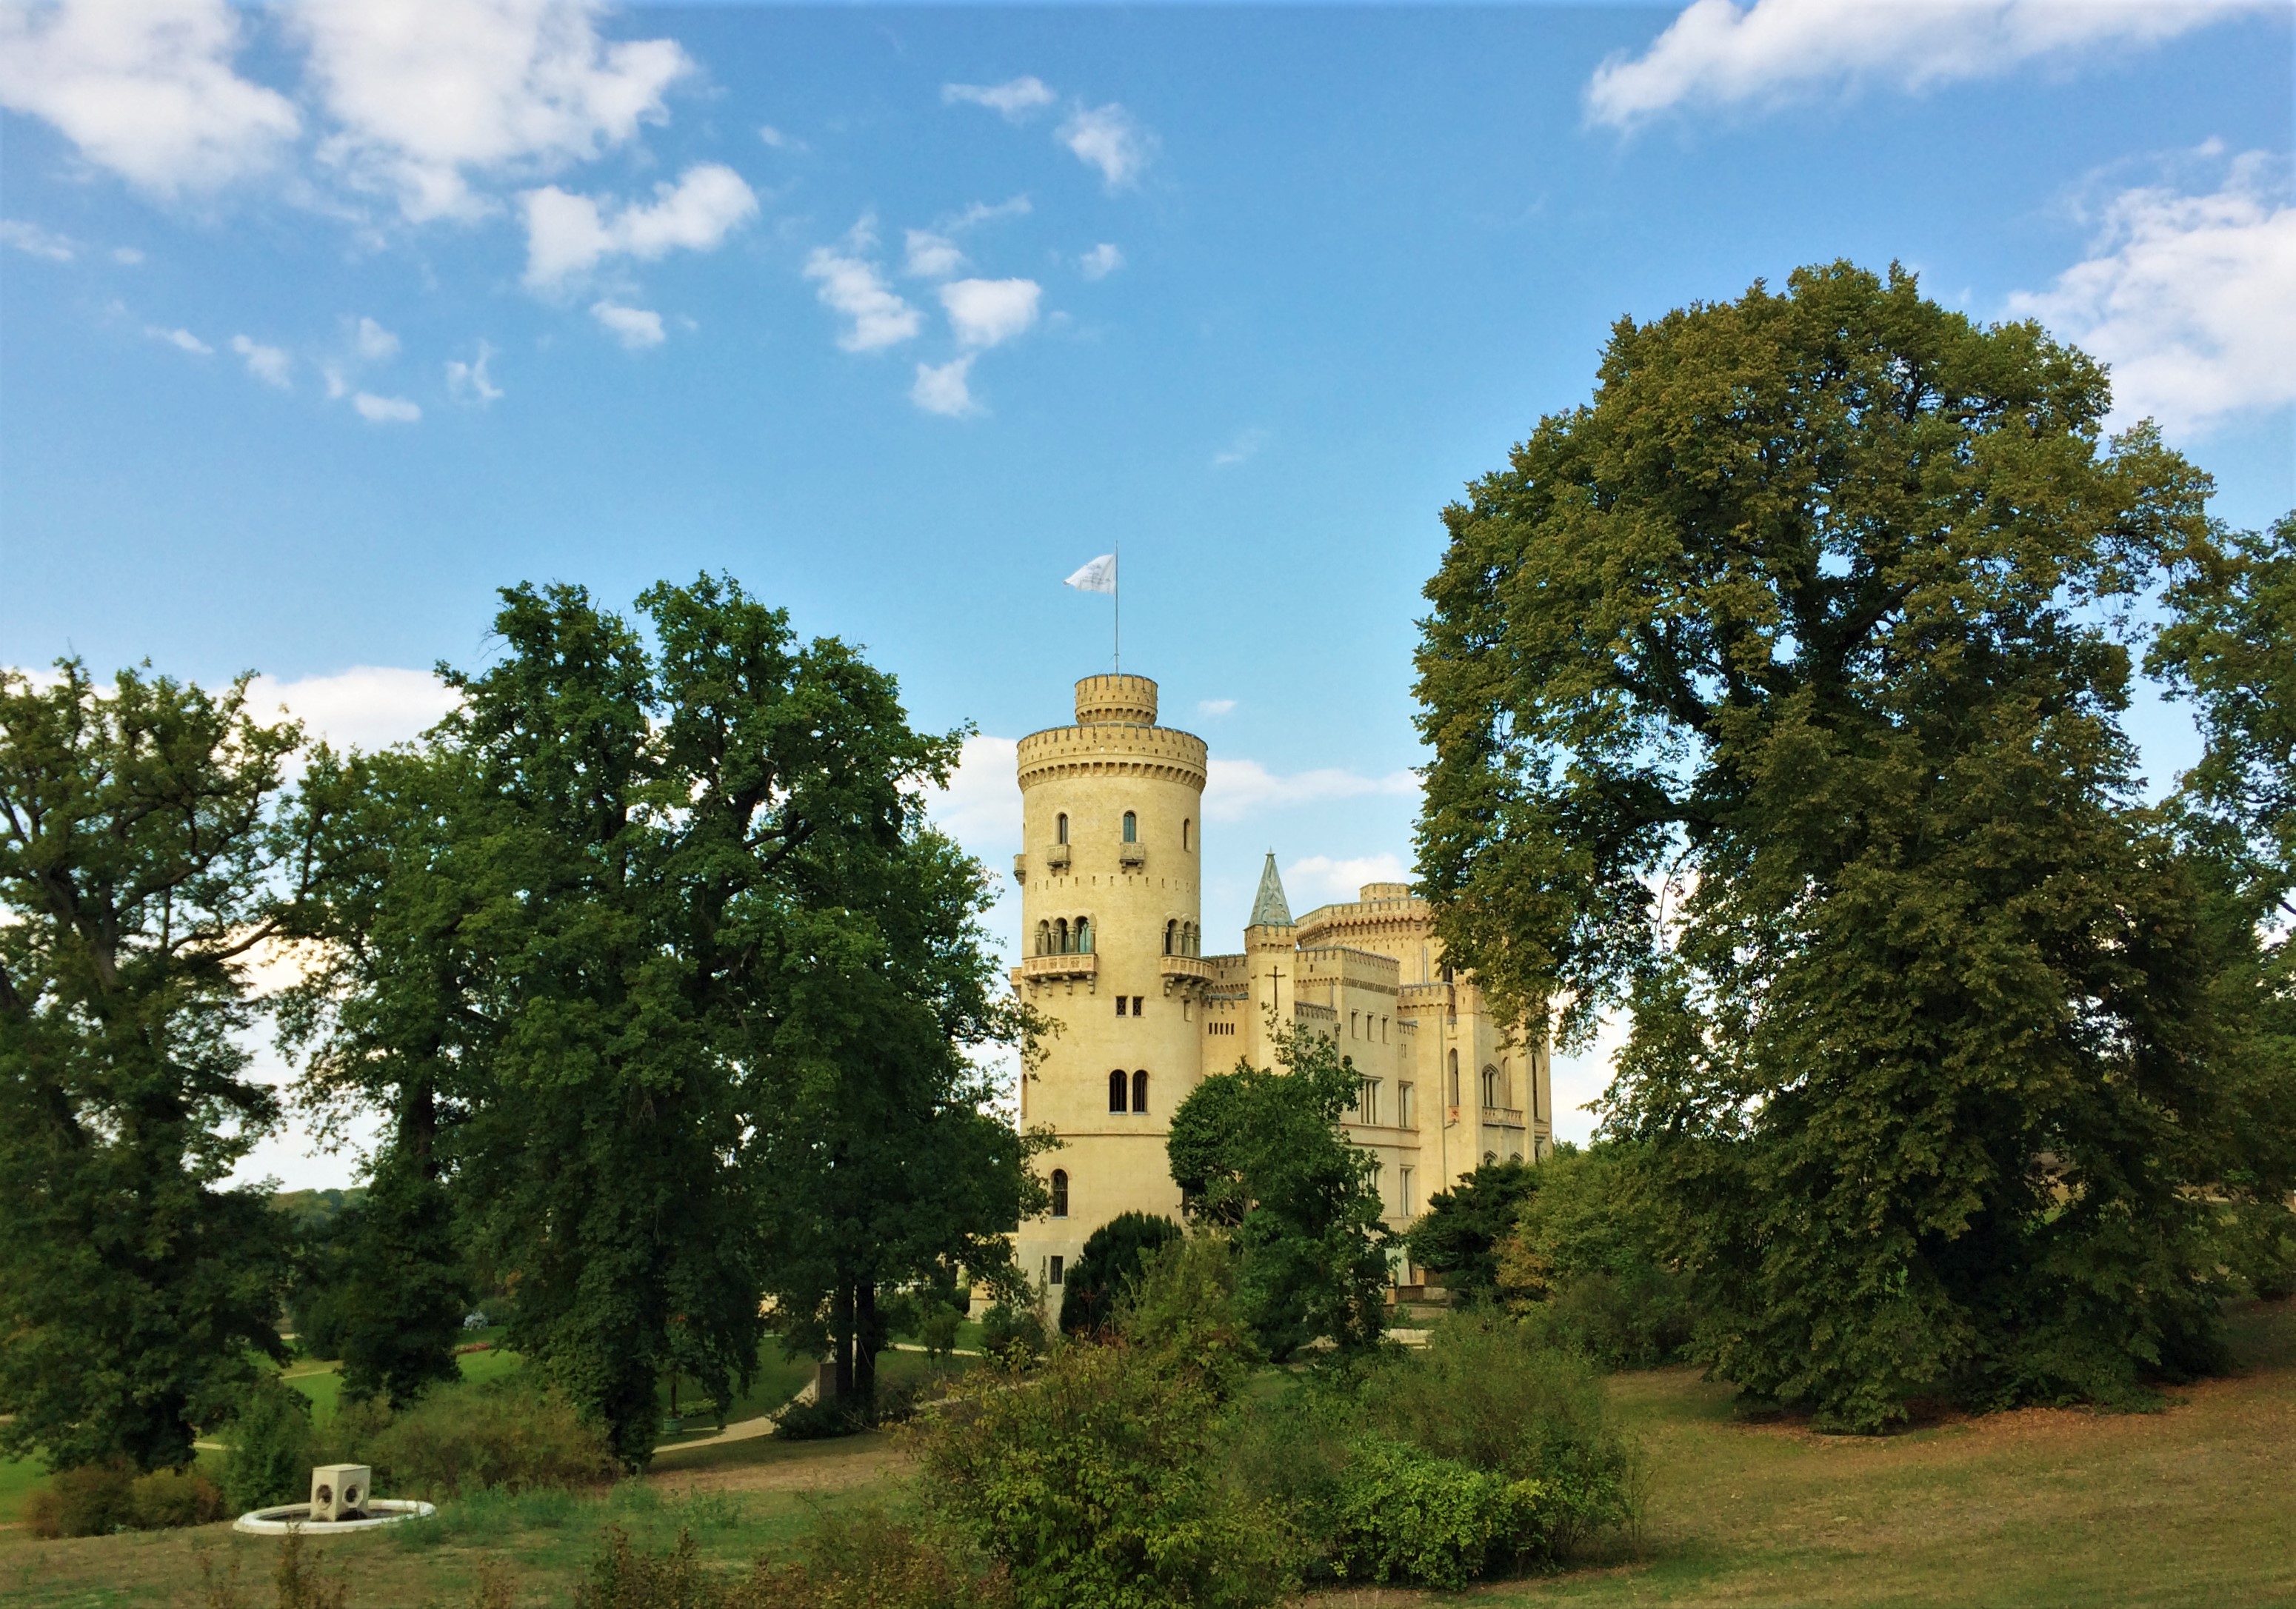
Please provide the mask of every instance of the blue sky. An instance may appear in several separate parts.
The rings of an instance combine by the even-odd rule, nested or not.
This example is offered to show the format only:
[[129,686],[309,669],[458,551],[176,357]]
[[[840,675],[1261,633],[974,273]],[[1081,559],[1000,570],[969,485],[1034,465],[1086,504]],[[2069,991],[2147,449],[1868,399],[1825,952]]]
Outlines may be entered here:
[[[212,682],[247,668],[318,729],[362,743],[405,737],[437,712],[432,662],[481,663],[496,585],[576,580],[618,603],[653,579],[719,569],[897,671],[921,721],[980,732],[946,818],[994,866],[1018,837],[1010,740],[1065,718],[1070,681],[1108,663],[1108,607],[1061,578],[1120,543],[1127,666],[1162,682],[1166,715],[1213,744],[1206,899],[1211,937],[1240,927],[1262,852],[1275,849],[1300,910],[1407,864],[1414,790],[1410,654],[1444,504],[1549,412],[1585,399],[1606,328],[1835,257],[1915,267],[1931,294],[1984,320],[2032,314],[2112,363],[2124,417],[2152,416],[2219,479],[2218,513],[2256,526],[2296,505],[2296,205],[2292,205],[2292,11],[2288,5],[1707,0],[1677,8],[588,8],[547,0],[365,0],[343,6],[232,12],[217,0],[6,4],[0,42],[0,661],[37,666],[66,651]],[[2189,751],[2174,711],[2139,715],[2155,772]],[[342,1174],[290,1139],[261,1160],[295,1183]],[[1593,1062],[1564,1070],[1562,1105],[1600,1086]]]

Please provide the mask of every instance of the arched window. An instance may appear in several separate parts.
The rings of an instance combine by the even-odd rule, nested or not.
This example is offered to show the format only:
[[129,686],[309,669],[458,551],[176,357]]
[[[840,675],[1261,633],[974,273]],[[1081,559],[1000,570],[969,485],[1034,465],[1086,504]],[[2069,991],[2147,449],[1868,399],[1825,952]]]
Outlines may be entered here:
[[1485,1152],[1482,1157],[1483,1164],[1488,1165],[1496,1164],[1497,1158],[1495,1152]]
[[1148,1109],[1148,1097],[1149,1077],[1147,1070],[1136,1070],[1132,1076],[1132,1110],[1136,1113],[1145,1113]]
[[1037,923],[1036,954],[1042,955],[1053,953],[1052,946],[1053,941],[1051,925],[1046,921],[1041,920]]
[[1461,1103],[1461,1091],[1458,1058],[1456,1050],[1453,1050],[1448,1054],[1448,1104],[1456,1108]]
[[1184,851],[1192,849],[1192,821],[1184,818],[1183,826],[1183,845]]
[[1122,820],[1122,842],[1128,844],[1137,842],[1137,818],[1135,813],[1128,811],[1124,814]]
[[1121,1068],[1111,1071],[1108,1077],[1108,1108],[1111,1113],[1124,1113],[1128,1110],[1127,1102],[1128,1080],[1126,1073]]
[[1176,944],[1178,939],[1179,925],[1176,919],[1168,919],[1164,934],[1163,953],[1168,956],[1176,954]]
[[1067,919],[1061,919],[1054,924],[1054,953],[1066,954],[1070,952],[1070,937]]
[[1069,1177],[1064,1170],[1056,1169],[1051,1173],[1050,1188],[1052,1202],[1051,1215],[1058,1219],[1069,1216]]
[[1496,1066],[1487,1065],[1482,1070],[1482,1100],[1485,1107],[1496,1107],[1502,1104],[1499,1099],[1499,1074]]
[[1088,918],[1079,917],[1075,923],[1076,953],[1088,954],[1093,952],[1092,932]]
[[1069,819],[1064,812],[1056,816],[1056,843],[1064,845],[1069,844]]

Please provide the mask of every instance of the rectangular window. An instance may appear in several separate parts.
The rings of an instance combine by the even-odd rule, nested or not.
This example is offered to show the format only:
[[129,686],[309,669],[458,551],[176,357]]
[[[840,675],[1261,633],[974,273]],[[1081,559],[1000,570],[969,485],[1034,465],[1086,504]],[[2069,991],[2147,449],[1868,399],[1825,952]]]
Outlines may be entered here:
[[1406,1082],[1398,1083],[1398,1125],[1406,1128],[1415,1128],[1414,1086],[1412,1082]]
[[1413,1196],[1413,1170],[1407,1167],[1399,1169],[1399,1204],[1401,1215],[1407,1218],[1414,1215],[1414,1210]]
[[1359,1080],[1357,1107],[1359,1122],[1374,1124],[1378,1123],[1378,1081],[1370,1079]]
[[1128,997],[1119,995],[1115,1001],[1116,1015],[1120,1017],[1127,1015],[1128,1002]]
[[1132,1015],[1136,1017],[1144,1015],[1143,1009],[1144,1002],[1144,997],[1132,997]]
[[1049,1261],[1048,1283],[1054,1286],[1059,1286],[1063,1283],[1064,1260],[1062,1255],[1051,1255]]
[[1358,1014],[1355,1012],[1350,1012],[1349,1022],[1349,1037],[1358,1037],[1357,1027]]

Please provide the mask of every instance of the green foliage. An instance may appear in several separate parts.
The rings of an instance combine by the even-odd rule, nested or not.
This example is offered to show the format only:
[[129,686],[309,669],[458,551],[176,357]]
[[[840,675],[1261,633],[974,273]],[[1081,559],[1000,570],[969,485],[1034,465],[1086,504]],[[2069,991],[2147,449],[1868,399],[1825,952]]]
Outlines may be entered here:
[[135,1478],[128,1493],[128,1523],[136,1529],[155,1530],[209,1524],[227,1516],[222,1491],[197,1470],[154,1471]]
[[1048,1341],[1036,1304],[1024,1301],[1002,1300],[993,1304],[983,1313],[981,1343],[983,1352],[1014,1368],[1025,1367],[1043,1355]]
[[1517,1226],[1497,1253],[1498,1288],[1529,1327],[1554,1344],[1575,1347],[1603,1366],[1614,1368],[1649,1368],[1672,1360],[1692,1338],[1692,1313],[1685,1279],[1664,1261],[1669,1237],[1663,1202],[1656,1192],[1646,1147],[1604,1141],[1584,1152],[1564,1147],[1538,1168],[1537,1188],[1520,1206]]
[[1513,1232],[1521,1205],[1538,1185],[1535,1164],[1510,1159],[1482,1164],[1449,1189],[1429,1197],[1426,1211],[1405,1236],[1404,1246],[1413,1263],[1441,1275],[1444,1285],[1456,1295],[1472,1298],[1493,1295],[1497,1283],[1496,1247]]
[[1145,1259],[1140,1277],[1119,1304],[1118,1329],[1125,1343],[1162,1360],[1159,1367],[1188,1371],[1217,1401],[1226,1401],[1241,1391],[1252,1370],[1265,1361],[1238,1294],[1239,1259],[1230,1238],[1220,1229],[1201,1227],[1182,1240],[1168,1244]]
[[1059,1322],[1060,1330],[1067,1335],[1094,1335],[1115,1323],[1118,1303],[1128,1286],[1137,1278],[1146,1256],[1182,1237],[1180,1227],[1167,1217],[1128,1211],[1094,1230],[1074,1264],[1066,1270]]
[[1284,1071],[1274,1074],[1241,1061],[1232,1073],[1207,1078],[1175,1110],[1167,1143],[1171,1170],[1190,1216],[1229,1228],[1241,1259],[1237,1298],[1265,1353],[1279,1361],[1314,1338],[1327,1337],[1343,1350],[1375,1344],[1382,1329],[1388,1268],[1374,1158],[1347,1140],[1340,1121],[1357,1097],[1357,1079],[1352,1062],[1320,1034],[1287,1030],[1276,1036],[1276,1059]]
[[26,1527],[34,1537],[47,1539],[108,1534],[131,1523],[131,1494],[135,1477],[133,1468],[122,1461],[72,1466],[58,1472],[28,1503],[25,1512]]
[[329,862],[318,853],[334,788],[324,754],[307,768],[300,808],[290,806],[283,776],[300,731],[249,718],[245,677],[217,694],[130,670],[101,689],[75,659],[46,688],[0,669],[0,1455],[41,1450],[53,1467],[126,1458],[143,1469],[179,1466],[200,1427],[220,1419],[263,1354],[283,1354],[275,1321],[285,1271],[285,1235],[258,1190],[224,1188],[232,1168],[278,1119],[275,1095],[248,1077],[241,1033],[252,1021],[247,957],[266,941],[299,934]]
[[562,1392],[521,1378],[435,1387],[411,1406],[364,1430],[357,1444],[359,1458],[374,1466],[378,1485],[430,1501],[489,1487],[519,1491],[594,1486],[611,1480],[617,1460],[599,1425],[583,1417]]
[[958,1262],[992,1271],[1008,1254],[1002,1237],[1035,1202],[1026,1140],[986,1109],[993,1091],[969,1050],[1020,1034],[1025,1018],[995,991],[980,869],[925,821],[924,789],[947,778],[961,738],[914,731],[891,680],[834,639],[800,642],[785,617],[724,580],[644,592],[643,631],[573,587],[507,589],[495,625],[505,651],[484,674],[444,673],[464,701],[421,748],[363,762],[360,812],[338,834],[348,874],[327,909],[333,965],[297,994],[287,1029],[310,1053],[309,1093],[392,1117],[376,1189],[398,1178],[405,1199],[380,1228],[362,1311],[413,1314],[397,1353],[377,1343],[358,1376],[401,1395],[433,1373],[460,1295],[459,1256],[514,1297],[509,1341],[609,1429],[617,1457],[634,1468],[652,1456],[658,1379],[673,1370],[719,1402],[737,1397],[755,1369],[761,1295],[773,1295],[795,1356],[834,1347],[847,1398],[867,1403],[886,1331],[876,1301]]
[[289,1301],[299,1347],[306,1355],[342,1360],[342,1391],[348,1397],[383,1396],[409,1402],[430,1386],[460,1378],[454,1357],[471,1294],[468,1274],[455,1245],[451,1207],[442,1181],[423,1176],[398,1147],[385,1147],[376,1159],[372,1188],[304,1232]]
[[919,1424],[923,1480],[920,1495],[941,1523],[1009,1571],[1015,1602],[1030,1609],[1066,1609],[1082,1603],[1138,1609],[1164,1605],[1272,1605],[1286,1587],[1289,1574],[1272,1516],[1211,1478],[1208,1443],[1218,1400],[1200,1376],[1170,1356],[1125,1344],[1058,1347],[1026,1385],[999,1370],[978,1370],[956,1403]]
[[2286,1188],[2285,1148],[2239,1139],[2284,1114],[2286,1067],[2229,1075],[2243,1036],[2216,985],[2223,957],[2202,911],[2204,871],[2136,796],[2122,712],[2129,664],[2110,608],[2207,544],[2204,478],[2143,428],[2101,449],[2104,372],[2030,324],[1983,329],[1922,298],[1911,276],[1835,266],[1797,271],[1787,290],[1616,327],[1592,405],[1552,417],[1445,518],[1451,535],[1419,657],[1423,730],[1436,750],[1419,835],[1420,865],[1450,958],[1533,1017],[1565,1001],[1554,1036],[1567,1048],[1620,1003],[1635,1020],[1610,1099],[1610,1131],[1647,1139],[1676,1262],[1693,1283],[1699,1355],[1750,1391],[1865,1430],[1891,1422],[1912,1393],[1945,1388],[1971,1402],[2129,1399],[2148,1377],[2185,1376],[2218,1355],[2214,1300],[2199,1271],[2199,1188],[2239,1172],[2245,1188]]
[[1331,1563],[1342,1577],[1409,1582],[1452,1590],[1464,1586],[1498,1559],[1535,1550],[1540,1541],[1547,1493],[1536,1481],[1512,1481],[1383,1437],[1365,1436],[1352,1447],[1332,1507]]
[[775,1570],[759,1569],[757,1589],[775,1609],[1009,1609],[1015,1602],[1009,1576],[984,1558],[888,1515],[882,1509],[871,1508],[850,1514],[825,1513],[799,1545],[797,1558]]
[[248,1389],[236,1413],[219,1433],[227,1448],[220,1471],[220,1483],[226,1505],[234,1515],[307,1498],[311,1470],[322,1458],[308,1397],[269,1376]]

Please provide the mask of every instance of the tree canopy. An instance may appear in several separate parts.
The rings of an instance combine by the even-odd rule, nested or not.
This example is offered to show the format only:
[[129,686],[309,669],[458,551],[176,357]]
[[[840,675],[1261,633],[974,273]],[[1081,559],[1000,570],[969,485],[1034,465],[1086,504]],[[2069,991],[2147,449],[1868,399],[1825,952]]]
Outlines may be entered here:
[[232,1168],[279,1119],[276,1097],[245,1074],[250,1058],[239,1037],[256,1014],[250,960],[266,943],[297,937],[322,879],[329,792],[323,774],[291,808],[284,767],[302,739],[292,723],[263,724],[247,711],[247,676],[218,694],[129,669],[105,689],[70,659],[45,685],[0,668],[0,1451],[41,1450],[58,1467],[124,1458],[147,1470],[186,1464],[198,1430],[224,1417],[262,1354],[282,1355],[275,1320],[286,1277],[287,1228],[258,1188],[225,1187]]
[[1322,1034],[1289,1029],[1276,1035],[1278,1073],[1241,1060],[1232,1072],[1206,1078],[1174,1111],[1167,1154],[1187,1213],[1210,1224],[1229,1226],[1240,1265],[1237,1300],[1262,1352],[1279,1360],[1312,1339],[1326,1337],[1343,1348],[1375,1343],[1381,1334],[1388,1264],[1374,1158],[1349,1142],[1340,1122],[1357,1097],[1358,1079],[1352,1062]]
[[1447,954],[1572,1045],[1618,1005],[1634,1015],[1605,1117],[1611,1132],[1646,1139],[1704,1314],[1697,1345],[1726,1378],[1858,1428],[1887,1423],[1914,1392],[1945,1389],[1979,1401],[2117,1396],[2209,1364],[2218,1344],[2193,1186],[2233,1177],[2262,1192],[2288,1181],[2229,1154],[2240,1130],[2277,1111],[2288,1070],[2223,1077],[2247,1028],[2213,985],[2220,946],[2201,941],[2202,868],[2164,813],[2143,806],[2120,716],[2128,698],[2130,605],[2212,551],[2205,478],[2144,427],[2103,441],[2109,391],[2102,368],[2030,323],[1982,327],[1923,298],[1912,276],[1838,265],[1797,271],[1788,287],[1614,328],[1591,404],[1550,418],[1444,517],[1450,535],[1418,657],[1423,731],[1435,750],[1417,843]]
[[1497,1281],[1497,1247],[1514,1232],[1521,1207],[1540,1181],[1537,1167],[1516,1158],[1482,1164],[1448,1189],[1430,1195],[1425,1212],[1405,1236],[1405,1246],[1413,1263],[1443,1276],[1445,1285],[1456,1294],[1471,1296],[1492,1295]]

